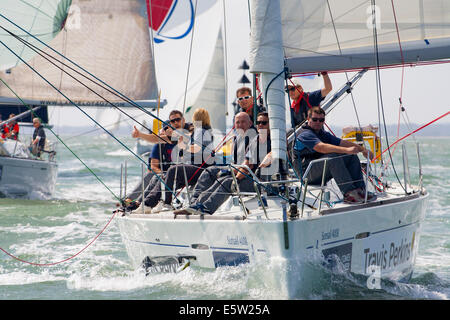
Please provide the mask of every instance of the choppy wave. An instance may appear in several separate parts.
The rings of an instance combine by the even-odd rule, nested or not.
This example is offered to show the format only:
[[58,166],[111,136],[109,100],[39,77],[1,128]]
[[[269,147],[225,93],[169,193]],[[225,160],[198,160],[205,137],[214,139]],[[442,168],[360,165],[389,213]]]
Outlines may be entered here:
[[[51,201],[43,201],[0,199],[0,247],[24,260],[35,263],[48,264],[71,258],[70,260],[53,266],[39,267],[17,261],[2,253],[0,257],[0,299],[219,299],[223,300],[242,299],[283,299],[283,284],[277,275],[289,272],[281,259],[270,259],[264,263],[225,267],[209,270],[192,267],[178,274],[152,274],[145,276],[143,270],[132,268],[114,220],[90,246],[84,248],[99,235],[112,216],[116,201],[113,194],[120,195],[120,164],[128,160],[127,190],[131,190],[139,180],[141,171],[140,164],[103,137],[89,137],[73,145],[82,160],[94,169],[99,178],[110,190],[101,183],[68,151],[60,150],[58,154],[59,172],[55,195]],[[450,299],[450,201],[448,160],[445,149],[431,140],[424,140],[432,150],[427,151],[423,158],[424,184],[430,194],[427,215],[423,226],[414,275],[409,283],[399,283],[383,281],[379,290],[371,290],[367,288],[365,277],[349,274],[336,266],[328,267],[323,261],[315,259],[305,264],[303,269],[308,276],[303,279],[301,290],[295,294],[295,299]],[[127,139],[127,145],[133,145],[133,139]],[[417,164],[412,161],[410,166],[418,168]],[[440,141],[448,144],[449,139]]]

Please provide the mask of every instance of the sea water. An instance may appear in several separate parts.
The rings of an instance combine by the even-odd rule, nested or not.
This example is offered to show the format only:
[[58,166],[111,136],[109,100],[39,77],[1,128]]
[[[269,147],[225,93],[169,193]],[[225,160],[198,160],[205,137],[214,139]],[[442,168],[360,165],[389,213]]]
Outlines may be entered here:
[[[215,270],[188,268],[179,274],[152,274],[146,276],[142,269],[133,270],[117,226],[112,214],[120,192],[120,165],[127,162],[127,184],[128,191],[139,182],[141,171],[140,162],[125,148],[109,137],[99,136],[63,137],[73,153],[59,143],[57,158],[59,163],[57,184],[53,199],[49,201],[0,199],[0,246],[5,252],[0,252],[0,300],[46,299],[50,300],[137,299],[216,299],[221,300],[260,299],[283,299],[276,282],[267,280],[270,273],[283,271],[279,261],[273,259],[262,265],[245,264],[235,267],[221,267]],[[367,289],[366,278],[336,270],[324,269],[320,264],[307,266],[314,277],[314,284],[298,293],[297,299],[450,299],[450,182],[450,138],[416,138],[420,144],[424,185],[430,194],[427,213],[422,228],[419,250],[413,275],[409,284],[383,281],[381,290]],[[412,180],[417,182],[418,163],[414,141],[410,140],[407,145]],[[392,153],[398,177],[403,180],[401,150],[400,146]],[[135,140],[125,136],[122,140],[133,151]],[[6,252],[20,259],[11,258]],[[74,153],[82,160],[75,158]]]

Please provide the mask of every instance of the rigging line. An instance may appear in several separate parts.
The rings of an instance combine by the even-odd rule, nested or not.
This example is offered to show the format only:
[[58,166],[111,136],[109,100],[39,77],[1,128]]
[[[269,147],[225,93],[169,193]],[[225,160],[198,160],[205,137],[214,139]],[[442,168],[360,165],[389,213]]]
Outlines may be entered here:
[[[331,129],[326,122],[324,124],[331,133],[335,136],[337,135],[331,130]],[[304,119],[303,122],[302,122],[295,128],[299,128],[298,127],[303,125],[307,120],[308,119]],[[291,83],[291,85],[295,86],[292,80],[290,78],[289,80]],[[299,90],[299,89],[296,88],[297,91],[301,93]],[[308,105],[308,108],[310,108],[312,107]]]
[[[40,11],[42,15],[47,15],[48,18],[51,18],[44,12],[42,12],[39,8],[29,5],[32,7],[37,10],[35,12],[31,23],[29,27],[29,30],[33,29],[34,26],[36,22],[37,17]],[[25,49],[25,47],[22,47],[21,50],[20,55],[21,57]],[[18,65],[19,61],[17,60],[14,67],[15,67]],[[41,1],[40,6],[42,6],[43,2],[44,1]],[[20,1],[23,2],[22,0]],[[28,4],[27,2],[26,4]]]
[[[291,109],[290,109],[289,112],[291,123],[294,124],[293,128],[292,128],[294,131],[294,139],[292,143],[291,151],[289,154],[289,145],[287,146],[288,150],[288,155],[290,154],[291,159],[294,159],[294,149],[296,142],[298,133],[295,132],[296,130],[295,123],[293,123],[292,114]],[[292,102],[289,93],[287,93],[288,101],[289,109],[290,107],[291,108]],[[285,87],[287,90],[288,86],[288,77],[286,72],[285,74]],[[288,159],[289,161],[289,156]]]
[[[60,63],[64,66],[66,66],[73,71],[89,80],[95,84],[108,91],[112,94],[122,99],[122,98],[108,89],[97,83],[91,79],[88,78],[79,72],[68,66],[63,63],[50,55],[47,54],[38,48],[11,33],[16,39],[22,42],[41,57],[46,60],[57,68],[61,70],[61,74],[65,73],[66,74],[87,89],[102,99],[116,109],[130,118],[130,119],[139,124],[150,132],[156,136],[165,143],[171,143],[160,136],[151,130],[124,111],[119,107],[99,94],[94,90],[66,71],[62,70],[64,69],[51,61],[41,53],[43,53],[47,55]],[[37,51],[39,49],[40,53]],[[4,28],[0,26],[0,28]],[[9,32],[8,30],[5,31]]]
[[10,253],[1,247],[0,246],[0,250],[4,252],[7,255],[14,259],[27,264],[35,266],[45,267],[57,265],[68,261],[74,258],[79,255],[95,242],[103,233],[112,221],[115,216],[117,212],[114,212],[112,216],[107,223],[103,228],[100,233],[96,236],[84,247],[76,253],[71,256],[71,257],[64,259],[63,260],[51,263],[35,263],[24,260]]
[[[389,144],[386,122],[385,117],[382,95],[381,80],[381,76],[379,68],[376,68],[377,95],[379,98],[379,111],[381,107],[381,115],[383,116],[383,120],[386,142],[388,146]],[[379,61],[378,40],[377,36],[376,17],[376,9],[375,0],[371,0],[372,2],[372,15],[374,40],[376,59],[376,65],[378,66],[380,65]],[[396,171],[392,156],[390,149],[388,149],[389,155],[393,170],[398,182],[404,191],[407,193],[406,189],[401,182]],[[380,117],[380,111],[379,113],[379,119]]]
[[[49,127],[46,128],[51,131],[54,135],[71,153],[87,168],[89,172],[91,172],[98,181],[112,194],[114,198],[120,200],[110,188],[93,172],[81,158],[80,159],[76,153],[61,139],[59,135],[58,135]],[[31,110],[31,112],[33,116],[38,117],[33,111],[31,107],[25,103],[9,85],[0,77],[0,81],[22,102],[22,104]],[[43,121],[40,118],[41,122]]]
[[285,68],[273,78],[271,80],[268,84],[266,88],[264,98],[264,102],[266,105],[267,110],[268,110],[267,99],[268,90],[272,84],[280,75],[284,73],[286,74],[286,68]]
[[18,28],[23,31],[36,40],[44,46],[63,58],[71,63],[97,80],[111,89],[122,97],[128,102],[132,105],[144,112],[168,126],[173,129],[176,130],[171,124],[167,122],[162,120],[158,117],[153,114],[126,96],[110,86],[106,83],[73,61],[60,53],[38,38],[21,27],[6,17],[0,12],[0,16]]
[[[411,122],[409,118],[407,113],[405,112],[403,112],[402,115],[404,118],[405,123],[408,129],[408,130],[412,131],[410,126],[411,124]],[[414,141],[417,142],[417,141],[414,135],[412,135]]]
[[[329,0],[327,0],[328,9],[333,27],[337,43],[340,54],[342,55],[342,52],[338,36],[337,31],[332,13],[330,5]],[[351,98],[353,103],[353,107],[356,115],[359,128],[361,131],[361,125],[358,113],[356,107],[356,105],[355,100],[353,95],[353,91],[350,91]],[[347,72],[345,72],[346,80],[347,78],[347,83],[349,83],[349,78]]]
[[[188,184],[196,175],[200,170],[207,162],[217,151],[219,148],[223,146],[225,140],[230,133],[234,130],[235,126],[234,124],[233,126],[229,131],[223,138],[210,154],[207,159],[203,161],[203,162],[194,173],[190,178],[188,181]],[[188,186],[184,186],[177,194],[180,194],[185,187],[187,187]],[[177,168],[176,169],[177,171]]]
[[399,139],[393,143],[387,148],[379,155],[373,159],[372,158],[372,162],[374,162],[393,146],[395,145],[409,136],[421,130],[435,122],[445,117],[450,114],[450,111],[448,111],[448,112],[431,121],[415,130],[411,132]]
[[[442,60],[419,61],[414,62],[408,62],[404,63],[404,66],[408,66],[412,68],[415,67],[433,65],[450,63],[450,60],[446,59]],[[351,72],[356,72],[360,71],[364,69],[369,70],[374,70],[377,68],[374,66],[370,67],[358,67],[343,69],[337,69],[326,71],[330,74],[334,73]],[[388,69],[403,67],[401,63],[397,64],[389,64],[377,67],[381,70]],[[308,71],[303,72],[292,72],[291,75],[303,76],[307,76],[316,75],[318,72]],[[335,55],[336,57],[340,57],[339,55]]]
[[[323,24],[319,23],[312,25],[309,29],[313,31],[303,34],[303,38],[305,39],[312,39],[303,43],[306,44],[316,40],[311,38],[311,36],[317,34],[317,30],[321,25],[324,29],[329,26],[329,23]],[[359,4],[348,10],[339,15],[336,19],[337,20],[341,19],[350,14],[356,14],[353,12],[357,10],[361,7],[366,5],[367,4],[367,0],[362,0]],[[311,16],[306,17],[305,21],[310,18],[322,10],[321,8],[321,4],[319,4],[319,6],[310,11],[313,13],[309,15]],[[313,26],[317,24],[317,28],[313,28]]]
[[148,16],[150,20],[150,27],[151,45],[151,50],[152,58],[155,65],[154,45],[154,37],[152,15],[152,0],[148,0],[147,4]]
[[[406,113],[406,109],[403,106],[403,102],[402,97],[403,97],[404,75],[404,57],[400,38],[399,29],[397,21],[395,8],[394,5],[393,0],[391,0],[396,29],[400,52],[401,56],[402,63],[402,67],[401,88],[399,101],[400,103],[399,110],[399,116],[398,125],[400,128],[400,115],[401,113],[404,117],[406,114],[406,119],[404,119],[407,126],[410,131],[409,123],[410,125],[409,119]],[[397,138],[398,140],[399,134],[399,128],[398,127]],[[415,138],[413,134],[413,138],[415,141]]]
[[[401,58],[402,65],[401,84],[400,89],[399,106],[399,110],[397,128],[397,139],[399,138],[400,132],[400,124],[401,114],[404,110],[402,97],[403,97],[404,74],[405,69],[404,64],[404,57],[401,43],[398,25],[395,8],[394,5],[393,0],[391,0],[392,9],[394,18],[398,41]],[[395,147],[393,151],[394,153],[395,151]]]
[[226,115],[228,115],[229,98],[228,95],[228,50],[227,33],[227,29],[226,22],[227,24],[226,13],[226,9],[225,0],[223,0],[223,15],[224,19],[223,23],[224,35],[223,39],[224,51],[224,70],[225,78],[224,76],[225,84],[225,97]]
[[[372,10],[371,14],[372,22],[372,33],[374,52],[375,53],[377,52],[377,39],[375,29],[376,25],[375,14],[375,5],[373,1],[374,0],[371,0],[371,4]],[[380,112],[380,94],[378,85],[377,80],[377,78],[375,78],[376,87],[377,91],[377,109],[378,121],[378,125],[380,132],[380,141],[382,138],[382,130]],[[379,64],[377,58],[379,58],[375,55],[375,77],[377,77],[378,76],[377,71],[379,67]],[[381,165],[383,168],[384,162],[384,160],[382,156],[381,158]]]
[[250,0],[247,0],[248,17],[249,21],[249,26],[251,30],[251,13],[250,4]]
[[[71,136],[65,139],[66,141],[70,139],[77,138],[77,137],[85,135],[90,133],[93,132],[100,130],[102,128],[98,128],[98,127],[91,130],[84,132],[81,133],[76,135]],[[116,123],[107,124],[109,125],[104,125],[105,128],[109,128],[114,126],[118,123],[114,122]],[[135,116],[135,118],[144,116],[146,114],[140,114],[142,115]],[[125,119],[119,122],[124,122],[128,120],[126,119]]]
[[[40,7],[35,6],[31,4],[28,2],[22,1],[24,0],[18,0],[21,2],[25,5],[31,7],[31,8],[36,10],[36,12],[38,12],[45,16],[46,16],[50,19],[48,20],[53,20],[54,18],[50,16],[45,12],[40,9]],[[41,4],[42,6],[42,1]]]
[[[155,174],[154,170],[138,155],[134,153],[131,149],[118,139],[110,132],[102,126],[94,119],[75,103],[63,93],[60,91],[50,82],[25,61],[20,57],[12,50],[2,41],[0,39],[0,43],[12,53],[17,57],[43,80],[59,93],[67,100],[73,105],[77,108],[97,125],[100,127],[109,135],[121,145],[131,153],[142,162]],[[158,176],[157,177],[165,186],[165,182]],[[168,190],[174,193],[174,191],[166,186]],[[176,194],[175,197],[176,199]]]
[[186,77],[185,91],[183,105],[183,114],[185,114],[186,105],[186,101],[188,88],[189,78],[191,63],[192,51],[194,34],[196,21],[197,15],[197,8],[198,0],[196,0],[195,4],[193,22],[191,39],[188,59],[188,63]]

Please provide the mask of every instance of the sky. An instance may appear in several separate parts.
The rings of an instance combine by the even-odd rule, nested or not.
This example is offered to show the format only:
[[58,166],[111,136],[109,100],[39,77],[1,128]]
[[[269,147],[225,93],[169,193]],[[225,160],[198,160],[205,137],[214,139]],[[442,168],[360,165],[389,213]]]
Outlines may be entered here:
[[[433,65],[414,67],[405,67],[404,72],[402,99],[406,112],[404,114],[410,122],[419,125],[427,123],[444,114],[450,110],[450,100],[447,93],[450,89],[450,83],[447,78],[450,73],[450,64]],[[248,10],[242,10],[242,1],[232,0],[226,2],[227,14],[225,18],[227,37],[226,41],[227,55],[228,100],[229,104],[233,101],[236,89],[242,85],[238,81],[244,72],[238,68],[244,59],[248,62],[249,45],[248,40],[249,31]],[[368,71],[356,85],[353,91],[354,106],[350,94],[327,116],[327,123],[331,126],[353,126],[358,124],[358,118],[362,126],[369,124],[377,125],[379,121],[375,71]],[[402,73],[402,68],[381,70],[382,99],[386,124],[397,124],[399,117],[399,98],[401,93]],[[60,126],[89,126],[94,124],[78,110],[74,108],[54,108],[50,107],[51,123]],[[102,112],[101,121],[104,125],[113,123],[119,119],[119,113],[111,108]],[[333,86],[333,93],[347,82],[345,73],[334,73],[330,75]],[[321,77],[314,81],[305,81],[304,87],[306,91],[320,89],[323,85]],[[99,118],[100,114],[98,110],[89,108],[85,110],[94,117]],[[439,123],[450,123],[450,115],[437,122]],[[131,120],[129,124],[122,122],[122,126],[132,126]],[[162,111],[162,117],[165,118],[168,110]],[[251,81],[252,75],[247,72],[247,76]],[[134,112],[143,119],[141,112]],[[350,77],[355,73],[350,73],[346,76]]]

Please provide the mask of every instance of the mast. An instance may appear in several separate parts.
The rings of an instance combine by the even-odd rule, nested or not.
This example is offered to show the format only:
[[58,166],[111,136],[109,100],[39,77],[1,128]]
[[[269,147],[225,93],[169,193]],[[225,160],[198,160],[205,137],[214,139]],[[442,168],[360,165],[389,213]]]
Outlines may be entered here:
[[275,164],[280,164],[280,172],[283,172],[284,164],[286,157],[286,121],[284,87],[284,59],[282,41],[282,32],[280,6],[279,0],[252,0],[251,11],[251,16],[252,22],[251,26],[250,49],[250,72],[255,73],[260,73],[264,100],[269,116],[272,155],[273,159],[272,163],[273,173],[278,172]]

